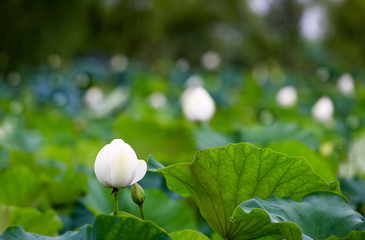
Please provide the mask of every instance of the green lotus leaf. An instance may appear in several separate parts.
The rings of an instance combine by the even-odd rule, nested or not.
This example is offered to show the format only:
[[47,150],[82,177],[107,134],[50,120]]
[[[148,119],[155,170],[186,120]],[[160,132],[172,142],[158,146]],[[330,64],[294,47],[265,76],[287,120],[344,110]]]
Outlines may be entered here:
[[12,206],[0,205],[0,234],[9,226],[15,225],[19,225],[23,227],[27,231],[47,235],[54,235],[62,228],[62,223],[58,216],[56,212],[50,209],[44,212],[41,212],[33,208],[24,207],[24,208]]
[[279,239],[294,240],[333,239],[341,239],[345,240],[356,239],[360,240],[365,238],[365,225],[364,218],[359,214],[353,210],[344,197],[338,194],[330,192],[316,192],[305,196],[301,202],[297,202],[289,198],[279,198],[273,195],[265,200],[257,198],[245,201],[238,206],[234,212],[232,220],[242,226],[235,234],[234,239],[253,239],[273,235],[280,236]]
[[0,191],[0,202],[7,205],[25,206],[29,206],[33,205],[39,194],[42,190],[42,181],[38,178],[36,174],[31,171],[28,167],[19,165],[11,168],[7,169],[0,173],[0,180],[1,184]]
[[209,238],[200,232],[192,230],[181,230],[169,234],[172,239],[173,240],[192,240],[190,239],[199,240],[209,240]]
[[157,170],[165,176],[169,188],[184,197],[192,197],[197,204],[203,217],[208,221],[212,228],[222,236],[229,239],[234,236],[241,226],[237,223],[232,223],[230,218],[235,208],[242,202],[250,199],[254,197],[266,198],[273,194],[279,197],[290,197],[299,202],[306,195],[312,192],[321,190],[334,191],[337,186],[336,184],[327,184],[325,180],[313,172],[313,170],[305,159],[301,157],[291,157],[285,154],[275,152],[270,149],[261,149],[246,143],[240,143],[238,144],[232,144],[222,147],[206,149],[196,153],[193,163],[184,163],[176,164]]
[[169,240],[171,239],[165,231],[159,227],[154,223],[150,221],[145,221],[138,218],[134,216],[129,214],[125,214],[124,216],[117,217],[106,215],[99,215],[97,216],[92,228],[92,239],[103,239],[108,240],[119,239],[138,240],[142,239],[151,240]]
[[292,141],[285,141],[283,142],[278,142],[270,144],[267,147],[279,152],[285,153],[291,156],[301,156],[305,157],[312,167],[315,172],[324,178],[327,182],[336,181],[336,172],[330,161],[326,160],[319,156],[320,155],[305,145],[298,142]]
[[19,239],[26,240],[33,240],[37,239],[44,240],[107,240],[123,239],[128,240],[138,240],[142,239],[147,240],[172,240],[166,232],[151,221],[145,221],[126,213],[123,216],[99,215],[96,218],[92,226],[86,225],[81,228],[77,231],[72,232],[68,232],[58,237],[51,237],[43,236],[33,233],[27,233],[20,227],[14,226],[10,227],[0,236],[0,240],[15,240]]

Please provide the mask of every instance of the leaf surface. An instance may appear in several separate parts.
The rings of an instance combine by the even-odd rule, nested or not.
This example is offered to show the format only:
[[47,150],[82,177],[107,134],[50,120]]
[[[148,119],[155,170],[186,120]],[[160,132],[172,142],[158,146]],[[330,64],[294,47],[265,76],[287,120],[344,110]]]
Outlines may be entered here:
[[54,235],[62,228],[62,223],[55,211],[50,209],[44,212],[41,212],[33,208],[24,208],[12,206],[0,205],[0,234],[9,226],[14,225],[19,225],[23,227],[27,231],[47,235]]
[[197,240],[209,240],[209,238],[202,233],[197,231],[191,230],[181,230],[169,234],[172,239],[173,240],[188,240],[192,239]]
[[273,195],[265,200],[257,198],[245,201],[238,206],[234,212],[232,220],[238,222],[244,227],[237,234],[237,239],[253,239],[266,236],[274,235],[281,235],[280,238],[284,238],[288,240],[331,239],[364,239],[365,235],[365,225],[364,218],[359,214],[354,211],[343,196],[330,192],[316,192],[305,196],[301,202],[296,202],[289,198],[279,198]]
[[16,240],[20,239],[25,240],[33,240],[37,239],[44,240],[107,240],[123,239],[121,240],[138,240],[142,239],[147,240],[172,240],[166,232],[151,221],[144,221],[124,212],[123,216],[119,216],[117,217],[109,215],[98,215],[95,219],[93,226],[85,225],[77,231],[72,232],[68,232],[58,237],[53,237],[43,236],[33,233],[26,233],[21,227],[15,226],[10,227],[0,236],[0,240]]
[[185,163],[175,164],[159,170],[166,178],[168,187],[182,196],[187,197],[191,196],[197,204],[203,217],[207,220],[214,230],[224,237],[230,237],[235,236],[241,226],[236,223],[231,223],[230,218],[234,210],[241,202],[257,197],[264,199],[274,194],[280,197],[290,197],[299,202],[306,195],[314,191],[329,190],[334,190],[335,185],[328,185],[323,178],[314,173],[307,161],[303,158],[299,157],[293,157],[275,152],[270,149],[261,149],[246,143],[241,143],[237,144],[230,144],[223,147],[213,148],[203,150],[196,153],[193,163]]

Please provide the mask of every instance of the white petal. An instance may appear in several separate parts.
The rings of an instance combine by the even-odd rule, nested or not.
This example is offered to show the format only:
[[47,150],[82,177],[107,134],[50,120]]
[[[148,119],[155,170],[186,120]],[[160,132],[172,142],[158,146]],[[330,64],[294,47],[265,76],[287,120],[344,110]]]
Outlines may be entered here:
[[110,176],[111,174],[111,184],[113,187],[120,188],[124,188],[128,186],[132,183],[135,178],[135,173],[134,169],[137,168],[137,161],[134,160],[136,159],[131,158],[129,154],[126,151],[120,150],[115,156],[112,160],[111,169]]
[[147,171],[147,165],[145,161],[143,160],[138,160],[138,168],[136,170],[136,175],[134,181],[129,185],[131,185],[141,180],[145,175]]
[[138,160],[137,156],[135,152],[131,146],[129,145],[130,144],[124,143],[121,148],[124,151],[133,159],[136,161]]
[[109,154],[109,144],[107,144],[100,150],[96,158],[94,168],[95,174],[99,182],[105,187],[111,187],[110,176],[109,171],[110,173],[110,166],[109,159],[110,161]]
[[113,159],[118,152],[123,149],[123,147],[126,143],[121,139],[114,139],[109,145],[109,158]]

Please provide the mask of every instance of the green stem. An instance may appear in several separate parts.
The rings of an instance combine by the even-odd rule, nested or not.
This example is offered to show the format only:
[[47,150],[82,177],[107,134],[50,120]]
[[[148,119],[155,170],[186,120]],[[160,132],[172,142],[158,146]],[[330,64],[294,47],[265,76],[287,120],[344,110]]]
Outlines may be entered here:
[[143,204],[140,204],[139,206],[141,214],[141,217],[144,221],[145,219],[145,217],[143,209]]
[[113,188],[114,193],[115,191],[114,196],[115,200],[114,209],[114,216],[117,216],[119,211],[118,196],[118,189],[116,189],[116,192]]

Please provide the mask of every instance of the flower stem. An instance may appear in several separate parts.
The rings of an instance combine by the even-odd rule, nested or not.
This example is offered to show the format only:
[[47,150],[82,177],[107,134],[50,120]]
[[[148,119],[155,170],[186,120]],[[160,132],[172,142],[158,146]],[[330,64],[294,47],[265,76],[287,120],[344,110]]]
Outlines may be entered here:
[[143,208],[143,204],[140,204],[139,206],[141,214],[141,217],[144,221],[145,219],[145,217]]
[[112,194],[113,194],[115,199],[114,210],[114,216],[117,216],[119,211],[118,196],[118,191],[120,191],[116,188],[113,188]]

